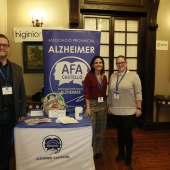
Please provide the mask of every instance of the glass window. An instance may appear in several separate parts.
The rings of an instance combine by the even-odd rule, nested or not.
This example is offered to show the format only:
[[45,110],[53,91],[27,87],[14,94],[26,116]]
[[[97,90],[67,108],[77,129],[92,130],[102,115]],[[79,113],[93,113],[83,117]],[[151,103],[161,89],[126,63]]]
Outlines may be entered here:
[[125,20],[115,20],[115,24],[114,22],[115,27],[114,31],[125,31]]
[[125,44],[125,33],[115,33],[114,36],[114,44]]
[[128,63],[128,69],[132,71],[137,72],[138,68],[137,69],[138,57],[138,48],[139,26],[139,20],[137,19],[129,19],[116,17],[116,18],[109,16],[97,16],[85,15],[84,18],[84,27],[85,29],[94,30],[100,30],[101,32],[100,50],[100,54],[103,58],[104,56],[105,67],[105,71],[107,75],[108,79],[110,74],[111,75],[114,70],[117,71],[117,67],[115,63],[115,59],[120,55],[121,55],[125,56]]
[[130,58],[125,59],[127,60],[128,69],[131,70],[137,70],[137,59],[131,58],[133,59]]
[[114,47],[113,52],[114,50],[113,70],[117,70],[117,67],[115,63],[115,57],[121,55],[125,56],[127,61],[128,61],[128,69],[133,71],[137,71],[138,50],[138,37],[139,31],[138,33],[139,24],[138,20],[129,20],[131,19],[124,20],[115,18],[114,23],[115,25],[114,30],[111,31],[114,33]]
[[137,33],[127,33],[127,44],[137,44],[138,42],[138,37]]
[[92,30],[96,30],[96,19],[94,18],[85,18],[85,29]]
[[100,45],[100,55],[103,57],[108,57],[109,55],[109,45]]
[[109,31],[109,19],[103,19],[101,18],[97,20],[98,22],[98,30],[105,30]]
[[109,32],[101,32],[101,39],[100,43],[109,44]]
[[137,46],[126,46],[126,57],[137,57]]
[[126,56],[125,55],[125,45],[114,45],[114,57],[116,57],[120,55]]
[[105,68],[105,70],[109,70],[109,58],[104,58]]
[[127,31],[139,32],[138,31],[138,21],[134,20],[127,20]]

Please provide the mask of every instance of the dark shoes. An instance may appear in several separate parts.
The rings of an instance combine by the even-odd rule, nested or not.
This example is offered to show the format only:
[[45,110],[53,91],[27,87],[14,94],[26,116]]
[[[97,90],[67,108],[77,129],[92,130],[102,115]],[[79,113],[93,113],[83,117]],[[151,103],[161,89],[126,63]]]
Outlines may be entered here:
[[101,155],[103,154],[99,153],[95,155],[94,158],[101,158],[103,156]]
[[131,156],[130,157],[126,157],[126,159],[124,154],[118,154],[115,159],[115,163],[116,161],[117,163],[121,161],[121,160],[125,160],[125,164],[126,166],[130,166],[132,161]]
[[120,162],[120,161],[125,159],[125,155],[123,154],[118,154],[115,159],[115,162],[118,162],[116,163]]
[[125,161],[125,165],[128,166],[130,166],[132,161],[131,157],[126,157]]

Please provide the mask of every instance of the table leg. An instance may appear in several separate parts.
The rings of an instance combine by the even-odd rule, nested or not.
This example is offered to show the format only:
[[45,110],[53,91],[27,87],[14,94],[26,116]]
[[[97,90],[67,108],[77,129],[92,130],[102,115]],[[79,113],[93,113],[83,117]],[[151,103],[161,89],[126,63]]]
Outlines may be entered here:
[[156,126],[157,132],[159,128],[159,114],[160,108],[161,107],[157,106],[156,113],[156,124],[157,128]]

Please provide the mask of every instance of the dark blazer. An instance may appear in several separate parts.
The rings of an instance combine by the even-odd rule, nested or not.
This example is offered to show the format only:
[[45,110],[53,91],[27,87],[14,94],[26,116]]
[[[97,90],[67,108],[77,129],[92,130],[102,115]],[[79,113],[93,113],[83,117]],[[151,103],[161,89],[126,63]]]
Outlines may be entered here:
[[13,79],[13,87],[14,103],[15,107],[16,121],[18,120],[18,117],[25,117],[26,115],[26,95],[24,82],[23,77],[22,68],[18,65],[8,60],[11,66]]

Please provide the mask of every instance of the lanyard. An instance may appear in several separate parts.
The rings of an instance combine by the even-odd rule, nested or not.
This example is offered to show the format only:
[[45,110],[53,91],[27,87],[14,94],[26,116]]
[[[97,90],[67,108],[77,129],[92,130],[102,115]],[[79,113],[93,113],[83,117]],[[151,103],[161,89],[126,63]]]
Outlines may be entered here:
[[101,77],[101,81],[98,80],[96,73],[93,74],[95,75],[98,85],[98,87],[101,95],[102,92],[102,74]]
[[6,74],[6,78],[2,71],[0,67],[0,73],[6,82],[6,86],[7,86],[7,82],[9,77],[9,64],[7,65]]
[[127,71],[127,69],[125,72],[119,81],[118,82],[118,77],[119,77],[117,73],[117,76],[116,87],[116,91],[118,91],[118,86],[124,77]]

